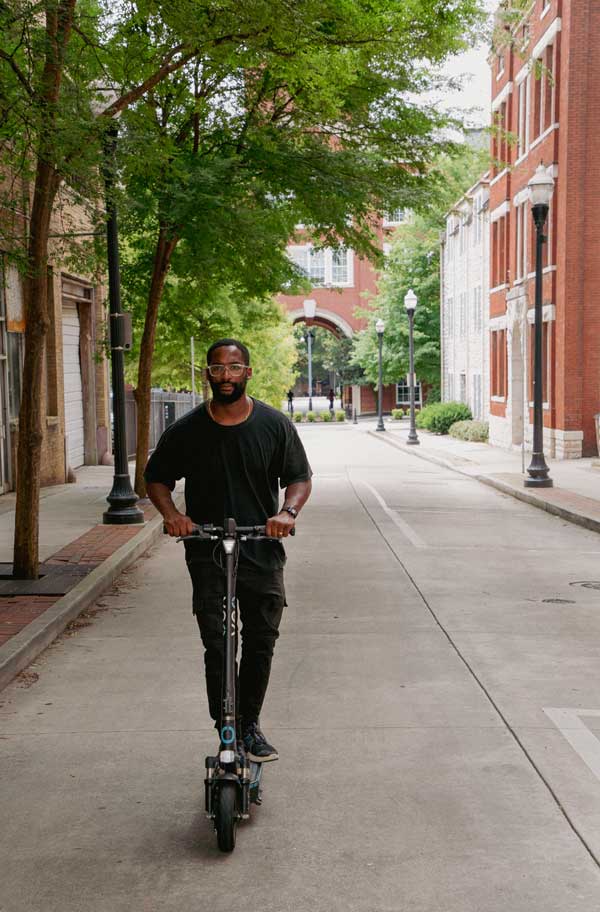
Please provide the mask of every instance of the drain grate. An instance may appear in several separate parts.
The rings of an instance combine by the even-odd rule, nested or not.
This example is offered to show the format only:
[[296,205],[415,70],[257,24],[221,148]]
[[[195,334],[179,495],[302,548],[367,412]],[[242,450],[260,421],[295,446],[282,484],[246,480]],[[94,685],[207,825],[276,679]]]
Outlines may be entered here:
[[573,600],[571,600],[560,598],[546,598],[541,600],[543,603],[558,604],[573,604],[577,603]]
[[575,586],[600,591],[600,581],[576,581],[569,584],[571,586]]

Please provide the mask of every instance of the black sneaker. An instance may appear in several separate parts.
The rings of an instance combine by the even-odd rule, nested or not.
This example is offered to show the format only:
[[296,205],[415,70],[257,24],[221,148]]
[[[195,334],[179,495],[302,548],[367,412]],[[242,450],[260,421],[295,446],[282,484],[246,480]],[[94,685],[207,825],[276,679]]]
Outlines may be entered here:
[[255,762],[267,762],[279,759],[278,751],[268,743],[264,735],[255,721],[244,726],[243,733],[243,740],[247,755],[249,759]]

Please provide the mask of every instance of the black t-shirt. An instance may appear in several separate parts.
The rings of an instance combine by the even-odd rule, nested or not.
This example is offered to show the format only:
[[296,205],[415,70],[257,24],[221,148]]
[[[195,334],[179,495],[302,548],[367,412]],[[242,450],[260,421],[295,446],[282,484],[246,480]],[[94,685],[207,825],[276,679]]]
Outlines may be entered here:
[[[239,525],[261,525],[279,510],[278,484],[282,489],[293,483],[310,480],[312,472],[296,429],[285,415],[258,400],[253,400],[254,407],[249,417],[240,424],[228,426],[217,423],[210,416],[204,403],[177,421],[164,432],[147,464],[144,475],[146,482],[160,482],[173,490],[176,480],[185,478],[186,513],[194,522],[222,525],[225,517],[233,517]],[[240,561],[263,571],[282,568],[285,562],[285,552],[281,542],[245,542],[241,544]],[[187,560],[212,562],[213,542],[185,542]]]

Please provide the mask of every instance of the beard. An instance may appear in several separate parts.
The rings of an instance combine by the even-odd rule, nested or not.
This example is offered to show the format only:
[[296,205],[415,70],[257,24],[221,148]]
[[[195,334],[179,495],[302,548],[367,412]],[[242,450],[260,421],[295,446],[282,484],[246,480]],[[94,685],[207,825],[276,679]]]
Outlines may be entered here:
[[[209,377],[209,382],[215,402],[223,404],[232,404],[239,400],[245,393],[247,382],[246,378],[238,383],[231,380],[226,382],[217,382]],[[230,385],[233,389],[228,393],[223,393],[220,388],[225,385]]]

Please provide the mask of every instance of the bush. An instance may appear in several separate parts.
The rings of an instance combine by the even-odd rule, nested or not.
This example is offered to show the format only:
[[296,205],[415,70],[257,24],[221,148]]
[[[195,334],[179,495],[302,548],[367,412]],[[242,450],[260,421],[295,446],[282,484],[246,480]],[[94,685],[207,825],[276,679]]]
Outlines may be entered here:
[[317,420],[317,416],[315,412],[313,411],[308,411],[306,417],[308,422],[314,422]]
[[335,414],[336,421],[339,422],[344,422],[346,419],[346,415],[344,411],[345,410],[337,410]]
[[321,420],[324,422],[330,422],[332,419],[331,412],[327,411],[320,414]]
[[447,434],[451,426],[455,423],[459,421],[472,419],[472,414],[468,406],[460,402],[445,402],[431,404],[421,409],[416,417],[416,423],[417,427],[431,431],[437,434]]
[[458,439],[474,442],[487,442],[489,435],[489,427],[488,423],[475,420],[466,420],[456,422],[449,428],[449,434]]
[[303,417],[301,412],[295,412],[293,416],[293,421],[297,423],[301,423],[302,421],[302,417]]
[[396,420],[400,420],[404,417],[405,413],[404,409],[400,408],[396,408],[391,410],[391,414],[393,419]]

